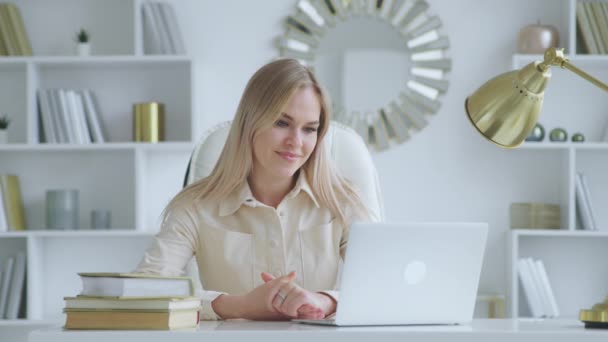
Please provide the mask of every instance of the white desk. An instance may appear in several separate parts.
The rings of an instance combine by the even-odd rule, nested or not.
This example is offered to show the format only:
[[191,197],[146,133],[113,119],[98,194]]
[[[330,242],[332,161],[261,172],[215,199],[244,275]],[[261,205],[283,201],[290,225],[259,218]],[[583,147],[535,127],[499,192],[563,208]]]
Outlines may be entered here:
[[286,342],[317,342],[324,341],[349,342],[366,341],[381,342],[385,341],[464,342],[488,341],[493,342],[519,341],[524,342],[537,342],[541,341],[564,342],[608,341],[608,330],[585,329],[580,322],[573,320],[535,320],[483,319],[475,321],[469,326],[391,326],[383,327],[329,327],[305,325],[287,322],[253,322],[247,321],[201,322],[199,329],[184,331],[64,331],[61,327],[49,328],[32,332],[29,336],[29,342],[106,342],[130,342],[134,341],[153,342],[207,342],[250,341],[271,342],[275,341]]

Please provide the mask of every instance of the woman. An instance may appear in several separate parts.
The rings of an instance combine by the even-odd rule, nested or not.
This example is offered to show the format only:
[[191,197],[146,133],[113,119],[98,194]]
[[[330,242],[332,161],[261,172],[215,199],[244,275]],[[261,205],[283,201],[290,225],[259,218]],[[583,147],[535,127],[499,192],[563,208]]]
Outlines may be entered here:
[[325,154],[323,140],[329,125],[329,100],[314,75],[296,60],[284,59],[266,64],[252,76],[245,89],[219,160],[209,176],[188,186],[175,196],[164,211],[162,227],[138,267],[137,272],[179,275],[192,256],[196,257],[203,289],[202,319],[244,318],[258,320],[277,320],[295,318],[322,318],[335,312],[338,296],[336,284],[337,273],[346,248],[349,224],[354,220],[368,219],[368,211],[356,189],[336,172]]

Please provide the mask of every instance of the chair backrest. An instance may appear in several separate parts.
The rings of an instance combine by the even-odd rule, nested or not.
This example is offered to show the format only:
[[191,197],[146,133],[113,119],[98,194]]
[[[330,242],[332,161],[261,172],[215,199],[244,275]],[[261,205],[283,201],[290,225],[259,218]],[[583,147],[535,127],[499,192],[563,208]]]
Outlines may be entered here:
[[[374,220],[384,220],[383,202],[377,172],[369,151],[362,138],[352,129],[342,124],[332,121],[325,138],[326,150],[329,156],[343,176],[355,184],[361,192],[364,200],[369,207]],[[192,154],[185,176],[184,186],[192,183],[209,175],[215,166],[225,143],[230,129],[231,121],[226,121],[208,130],[199,141]]]

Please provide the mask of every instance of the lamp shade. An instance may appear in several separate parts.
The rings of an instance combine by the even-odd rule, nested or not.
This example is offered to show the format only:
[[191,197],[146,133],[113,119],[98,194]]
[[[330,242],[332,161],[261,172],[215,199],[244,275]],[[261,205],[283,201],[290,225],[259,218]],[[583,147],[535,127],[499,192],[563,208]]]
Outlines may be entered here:
[[488,81],[465,100],[465,108],[470,121],[479,132],[490,141],[502,147],[513,148],[519,146],[525,139],[533,128],[542,109],[544,90],[551,76],[550,70],[537,67],[542,62],[533,62],[518,71],[513,71],[502,74]]

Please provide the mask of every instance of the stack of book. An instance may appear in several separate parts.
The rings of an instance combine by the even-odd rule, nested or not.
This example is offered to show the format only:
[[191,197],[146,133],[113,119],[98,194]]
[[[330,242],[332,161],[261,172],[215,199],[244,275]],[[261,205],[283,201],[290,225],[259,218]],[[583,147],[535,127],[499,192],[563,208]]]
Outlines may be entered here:
[[24,306],[22,302],[25,298],[24,291],[26,268],[26,256],[24,252],[20,252],[15,255],[8,257],[0,267],[0,319],[10,319],[23,318],[25,314]]
[[521,282],[524,294],[527,299],[531,314],[534,317],[539,318],[543,317],[548,318],[554,318],[560,315],[559,310],[544,264],[541,260],[535,260],[532,258],[520,258],[517,266],[519,278]]
[[38,97],[39,115],[39,127],[41,127],[41,142],[54,143],[72,143],[79,144],[102,143],[106,141],[103,127],[100,117],[100,113],[94,93],[88,89],[82,90],[60,89],[39,89],[37,93]]
[[583,230],[597,230],[593,205],[588,185],[586,176],[581,172],[577,172],[575,182],[576,205],[577,209],[578,216]]
[[587,2],[577,1],[577,22],[579,29],[579,35],[582,39],[583,45],[587,53],[594,54],[608,54],[608,3],[599,1],[593,2]]
[[9,56],[32,56],[32,50],[18,6],[12,3],[0,3],[0,55]]
[[144,52],[147,54],[185,54],[185,48],[180,29],[179,28],[176,15],[172,6],[167,2],[146,2],[142,4],[143,29],[144,39]]
[[19,179],[16,175],[0,175],[0,232],[15,231],[26,230],[25,212],[21,194]]
[[122,330],[168,330],[188,328],[198,327],[201,304],[200,299],[193,296],[193,284],[191,279],[187,277],[164,277],[146,274],[120,273],[79,273],[83,283],[83,289],[77,297],[65,297],[66,329],[99,329]]

